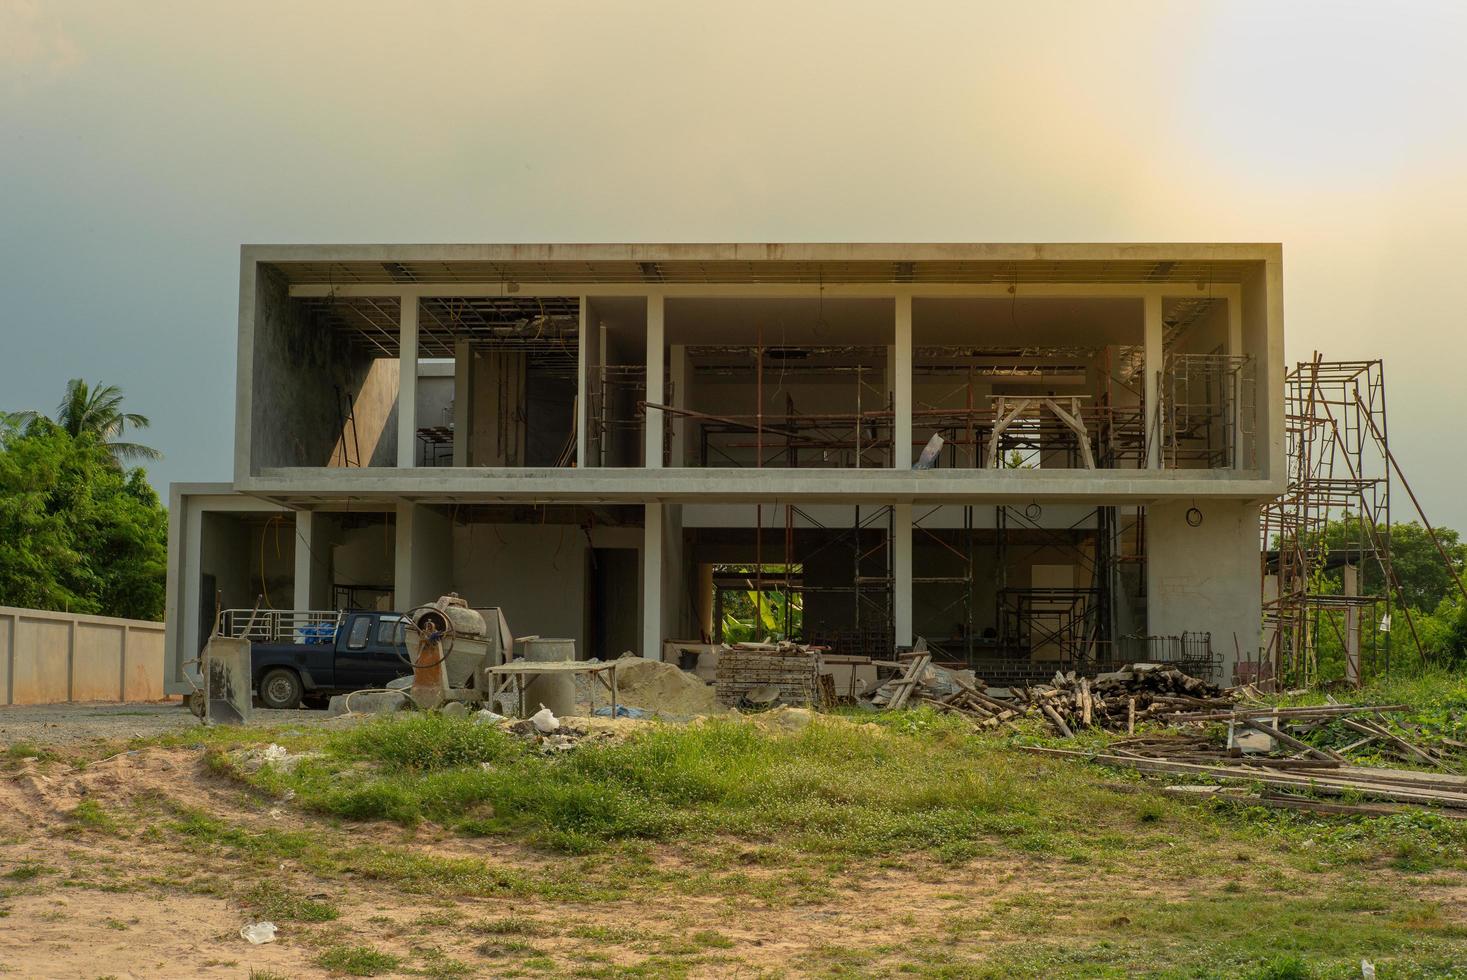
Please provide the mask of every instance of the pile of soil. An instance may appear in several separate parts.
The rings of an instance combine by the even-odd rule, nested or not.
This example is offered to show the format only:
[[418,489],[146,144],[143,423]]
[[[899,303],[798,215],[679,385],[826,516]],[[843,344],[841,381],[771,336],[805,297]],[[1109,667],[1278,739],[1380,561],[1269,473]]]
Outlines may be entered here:
[[631,654],[626,654],[617,660],[617,684],[620,703],[655,713],[663,717],[678,718],[727,713],[729,709],[718,702],[714,689],[695,674],[681,670],[674,664],[650,660]]

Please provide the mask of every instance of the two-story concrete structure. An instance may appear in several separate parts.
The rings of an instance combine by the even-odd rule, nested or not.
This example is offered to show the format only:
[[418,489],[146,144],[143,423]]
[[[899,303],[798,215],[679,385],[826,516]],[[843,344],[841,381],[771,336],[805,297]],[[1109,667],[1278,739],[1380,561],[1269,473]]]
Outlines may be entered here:
[[1270,244],[729,244],[616,245],[247,246],[242,250],[233,482],[172,487],[168,619],[169,689],[183,689],[178,664],[196,655],[220,594],[226,607],[410,607],[450,590],[504,610],[515,633],[575,637],[580,656],[661,655],[664,640],[719,636],[723,600],[742,589],[795,595],[800,615],[777,628],[846,652],[882,655],[921,636],[948,658],[976,663],[980,674],[1143,657],[1232,660],[1257,653],[1260,631],[1258,506],[1284,488],[1281,248]]

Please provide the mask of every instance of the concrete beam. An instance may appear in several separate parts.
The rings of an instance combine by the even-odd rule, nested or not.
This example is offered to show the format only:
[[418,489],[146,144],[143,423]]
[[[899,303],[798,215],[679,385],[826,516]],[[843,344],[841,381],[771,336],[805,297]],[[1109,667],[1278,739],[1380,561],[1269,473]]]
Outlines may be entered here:
[[434,468],[430,479],[413,469],[316,467],[263,470],[239,491],[296,501],[390,499],[458,501],[528,500],[551,502],[566,500],[637,503],[653,500],[757,501],[772,496],[797,502],[919,502],[989,504],[1037,501],[1145,505],[1158,500],[1197,498],[1268,499],[1283,491],[1282,481],[1226,470],[1119,470],[1003,469],[900,471],[887,468],[853,469],[607,468],[591,470],[550,468]]
[[418,345],[418,301],[416,296],[403,295],[402,300],[400,322],[400,333],[397,467],[410,468],[415,466],[417,437],[416,400]]
[[[986,283],[815,283],[638,283],[569,281],[519,283],[513,295],[521,297],[590,295],[612,297],[643,297],[647,296],[715,298],[864,298],[887,299],[897,295],[921,298],[1008,298],[1010,282]],[[360,283],[346,284],[300,283],[288,287],[291,298],[368,297],[396,298],[400,296],[471,298],[503,298],[511,295],[503,282],[465,282],[409,283]],[[1193,297],[1198,294],[1194,283],[1101,283],[1059,282],[1022,284],[1025,298],[1088,298]],[[1218,298],[1241,288],[1236,283],[1212,283],[1209,294]]]

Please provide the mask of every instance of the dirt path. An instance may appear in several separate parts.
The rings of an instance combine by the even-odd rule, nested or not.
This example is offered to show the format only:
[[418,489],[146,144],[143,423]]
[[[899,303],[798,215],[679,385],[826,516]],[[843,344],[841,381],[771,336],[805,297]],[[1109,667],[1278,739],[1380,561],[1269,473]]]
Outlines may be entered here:
[[[39,705],[0,706],[0,746],[28,743],[53,748],[75,747],[95,743],[150,737],[197,727],[200,721],[175,701],[135,703],[71,703]],[[308,723],[317,722],[327,717],[323,711],[298,710],[283,711],[256,709],[251,726],[267,726],[297,722]]]
[[[494,867],[548,874],[557,860],[499,841],[452,838],[425,827],[412,835],[380,823],[342,829],[276,805],[208,772],[198,751],[153,748],[121,755],[77,770],[56,762],[18,764],[0,776],[0,907],[0,974],[58,977],[244,977],[253,969],[293,977],[330,976],[318,959],[332,948],[365,946],[399,959],[401,968],[455,975],[497,976],[524,970],[558,973],[573,966],[615,968],[660,963],[677,976],[753,976],[785,970],[828,947],[861,950],[881,945],[893,920],[913,934],[941,933],[944,915],[974,916],[1003,898],[1069,887],[1079,870],[975,863],[951,869],[922,858],[833,877],[763,865],[755,848],[733,856],[731,868],[713,873],[688,854],[664,848],[649,856],[664,884],[626,900],[603,902],[410,894],[348,869],[339,875],[314,873],[288,858],[272,868],[239,860],[177,836],[159,819],[126,822],[163,807],[209,815],[251,834],[296,830],[346,846],[367,842],[430,858],[474,858]],[[341,915],[328,923],[281,921],[278,941],[251,947],[237,932],[255,917],[242,897],[263,881],[334,904]]]

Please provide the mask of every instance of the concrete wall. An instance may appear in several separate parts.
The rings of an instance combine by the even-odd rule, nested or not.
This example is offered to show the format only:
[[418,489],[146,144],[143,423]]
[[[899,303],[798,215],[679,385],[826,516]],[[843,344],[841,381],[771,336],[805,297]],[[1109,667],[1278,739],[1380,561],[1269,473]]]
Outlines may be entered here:
[[[375,521],[358,526],[337,528],[332,538],[331,553],[331,584],[393,588],[396,572],[396,544],[395,515],[385,515],[381,522]],[[395,599],[390,605],[396,607]]]
[[1189,526],[1185,518],[1191,502],[1159,503],[1146,508],[1147,559],[1147,632],[1152,635],[1178,635],[1184,632],[1211,632],[1214,651],[1222,653],[1224,663],[1223,680],[1230,680],[1239,650],[1245,658],[1256,659],[1261,640],[1261,605],[1258,509],[1257,503],[1215,500],[1198,502],[1203,521],[1199,527]]
[[514,636],[536,635],[576,639],[578,656],[585,656],[588,550],[586,538],[579,526],[563,524],[515,525],[470,523],[452,527],[452,584],[472,606],[498,606],[503,610]]
[[[252,343],[253,361],[250,430],[252,468],[360,465],[384,466],[396,463],[396,407],[399,363],[394,359],[369,357],[323,326],[311,322],[302,304],[290,300],[283,278],[268,268],[259,268],[256,281]],[[349,401],[355,427],[342,428]]]
[[165,627],[163,623],[5,607],[0,607],[0,704],[36,704],[72,701],[156,701],[164,696]]

